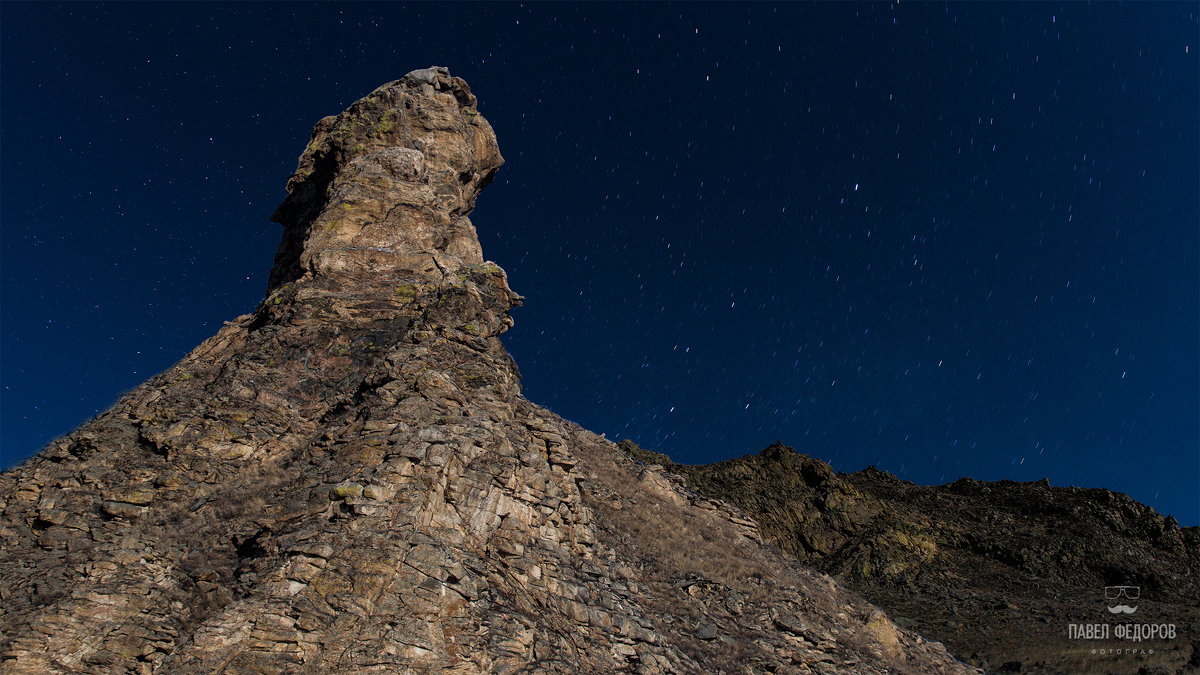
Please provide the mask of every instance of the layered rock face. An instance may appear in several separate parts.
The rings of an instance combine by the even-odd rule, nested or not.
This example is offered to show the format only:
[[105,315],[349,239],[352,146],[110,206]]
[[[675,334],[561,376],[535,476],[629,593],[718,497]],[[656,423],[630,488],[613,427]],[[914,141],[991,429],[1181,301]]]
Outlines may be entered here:
[[660,469],[643,467],[607,441],[521,398],[518,371],[498,339],[518,299],[499,267],[484,260],[468,212],[503,160],[467,85],[438,67],[409,73],[317,125],[275,219],[286,227],[265,299],[253,314],[234,319],[175,366],[129,393],[111,409],[0,478],[0,650],[4,672],[189,673],[657,672],[973,673],[935,644],[897,627],[877,608],[762,544],[754,522],[723,502],[691,494]]
[[[777,443],[759,453],[704,466],[687,466],[623,440],[620,447],[647,465],[661,464],[694,491],[743,507],[761,527],[763,536],[797,559],[827,573],[885,609],[899,622],[943,643],[958,657],[992,671],[1042,673],[1200,673],[1200,527],[1184,528],[1123,494],[1097,489],[1051,487],[1046,481],[1027,483],[961,480],[942,486],[919,486],[873,468],[850,474],[837,474],[828,464]],[[1069,624],[1134,623],[1175,626],[1175,637],[1136,641],[1120,640],[1112,629],[1106,639],[1072,639]],[[1140,591],[1135,614],[1114,617],[1107,609],[1105,586],[1136,585]]]

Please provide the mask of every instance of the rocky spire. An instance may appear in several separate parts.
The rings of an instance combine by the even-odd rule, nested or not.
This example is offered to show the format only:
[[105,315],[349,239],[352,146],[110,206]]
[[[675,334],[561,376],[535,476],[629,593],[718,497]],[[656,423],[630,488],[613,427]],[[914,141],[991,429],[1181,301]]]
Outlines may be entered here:
[[500,267],[484,261],[467,213],[502,161],[491,128],[478,114],[467,85],[439,67],[410,73],[318,124],[275,218],[285,227],[266,297],[253,314],[237,318],[170,369],[130,392],[112,408],[0,478],[0,653],[6,673],[403,672],[683,673],[814,668],[844,672],[969,672],[936,644],[899,629],[875,608],[763,546],[755,524],[731,506],[691,494],[659,468],[641,466],[605,440],[520,397],[517,370],[499,340],[516,300]]
[[431,263],[440,270],[483,262],[478,239],[468,218],[477,197],[503,163],[493,130],[475,108],[476,99],[463,79],[451,77],[445,68],[434,67],[411,72],[403,78],[380,87],[339,115],[320,120],[287,186],[288,196],[272,218],[286,229],[268,285],[272,290],[286,283],[306,278],[337,277],[348,288],[397,273],[423,275]]

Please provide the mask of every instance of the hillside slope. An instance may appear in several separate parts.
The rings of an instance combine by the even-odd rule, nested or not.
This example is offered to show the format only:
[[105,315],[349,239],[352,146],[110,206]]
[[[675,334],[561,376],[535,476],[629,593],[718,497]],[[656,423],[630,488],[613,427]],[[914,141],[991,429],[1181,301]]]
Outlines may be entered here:
[[[1184,528],[1125,495],[1101,489],[1051,487],[1048,483],[984,482],[965,478],[943,486],[919,486],[873,468],[850,474],[838,474],[827,464],[776,442],[759,453],[703,466],[678,465],[665,456],[622,440],[621,449],[647,465],[661,465],[691,491],[738,505],[757,521],[765,538],[794,558],[821,570],[888,611],[898,622],[941,642],[966,662],[1007,672],[1078,673],[1197,672],[1200,662],[1200,527]],[[1107,640],[1072,639],[1069,624],[1132,623],[1175,626],[1175,639],[1136,641],[1115,639],[1115,627]],[[1123,584],[1140,588],[1135,614],[1113,617],[1103,589]]]

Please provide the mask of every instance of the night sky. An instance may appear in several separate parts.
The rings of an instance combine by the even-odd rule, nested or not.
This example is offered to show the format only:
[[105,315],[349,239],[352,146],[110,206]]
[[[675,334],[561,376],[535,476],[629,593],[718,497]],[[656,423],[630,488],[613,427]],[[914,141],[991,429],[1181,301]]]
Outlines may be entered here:
[[488,258],[507,269],[513,289],[529,298],[503,341],[522,369],[527,397],[613,440],[628,438],[692,464],[755,452],[777,439],[849,472],[873,465],[920,484],[960,478],[1035,480],[1123,491],[1190,526],[1200,522],[1200,42],[1197,4],[1114,4],[530,5],[55,5],[0,4],[1,463],[9,467],[101,410],[261,301],[281,228],[268,221],[316,121],[413,69],[442,64],[471,84],[508,160],[472,215]]

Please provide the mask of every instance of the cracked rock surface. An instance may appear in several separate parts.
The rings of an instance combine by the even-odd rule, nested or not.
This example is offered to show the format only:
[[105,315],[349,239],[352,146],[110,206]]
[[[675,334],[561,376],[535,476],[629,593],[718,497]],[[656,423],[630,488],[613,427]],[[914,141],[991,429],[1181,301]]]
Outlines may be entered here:
[[503,161],[493,132],[464,81],[432,67],[391,82],[316,126],[275,219],[285,227],[265,298],[254,313],[235,319],[173,367],[133,390],[107,411],[0,477],[0,655],[3,672],[20,673],[517,673],[956,673],[975,672],[822,574],[801,567],[763,544],[754,521],[726,503],[688,493],[672,475],[640,465],[607,441],[521,398],[518,370],[497,337],[513,324],[508,312],[519,302],[498,265],[485,261],[468,213]]

